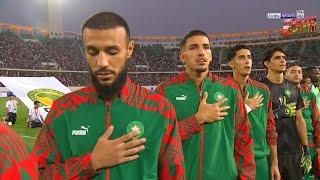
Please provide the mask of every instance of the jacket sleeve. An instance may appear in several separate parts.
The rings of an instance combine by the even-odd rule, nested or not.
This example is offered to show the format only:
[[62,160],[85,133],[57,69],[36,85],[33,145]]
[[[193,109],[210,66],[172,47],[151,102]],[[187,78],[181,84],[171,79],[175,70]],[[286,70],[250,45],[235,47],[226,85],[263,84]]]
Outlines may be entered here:
[[192,135],[201,131],[201,125],[199,125],[194,115],[189,118],[180,120],[178,121],[179,129],[179,133],[181,137],[182,141],[189,140]]
[[256,172],[256,168],[254,156],[254,150],[252,132],[250,123],[245,108],[242,98],[239,92],[238,93],[238,100],[236,108],[235,117],[235,135],[234,156],[235,160],[238,171],[239,177],[242,180],[254,180],[255,178]]
[[159,170],[160,180],[185,180],[186,178],[185,172],[185,168],[183,152],[181,141],[179,134],[177,123],[176,115],[174,110],[171,104],[170,105],[170,109],[164,112],[165,116],[168,121],[167,127],[163,138],[162,141],[160,149],[159,162]]
[[0,175],[0,179],[22,179],[28,176],[28,179],[36,180],[38,177],[38,169],[36,156],[28,153],[28,150],[22,138],[9,127],[5,123],[0,122]]
[[269,94],[268,101],[269,99],[268,104],[268,110],[267,127],[267,139],[268,145],[277,145],[277,136],[278,138],[277,134],[276,129],[274,116],[272,108],[272,103],[270,97],[271,99],[270,95],[270,91],[268,94]]
[[73,157],[66,160],[62,160],[60,152],[58,150],[57,145],[53,131],[52,126],[52,121],[54,121],[54,117],[57,109],[57,106],[54,102],[49,113],[46,118],[44,126],[41,131],[36,141],[33,151],[38,157],[38,163],[40,175],[39,179],[69,179],[90,178],[95,174],[95,170],[91,167],[90,163],[91,157],[91,153],[81,156],[77,157]]

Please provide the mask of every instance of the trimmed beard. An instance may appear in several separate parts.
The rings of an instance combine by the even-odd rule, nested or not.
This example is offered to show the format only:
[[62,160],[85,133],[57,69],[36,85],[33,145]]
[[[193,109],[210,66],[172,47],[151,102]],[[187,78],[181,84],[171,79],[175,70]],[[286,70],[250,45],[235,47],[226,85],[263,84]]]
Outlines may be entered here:
[[116,79],[115,80],[111,85],[102,85],[98,80],[95,75],[92,71],[93,70],[89,69],[90,77],[91,77],[91,81],[97,91],[99,95],[102,99],[110,99],[115,95],[117,95],[124,85],[125,85],[127,77],[127,61]]
[[202,73],[208,71],[209,68],[198,68],[194,70],[198,73]]
[[239,73],[242,77],[246,77],[251,75],[251,71],[248,73]]

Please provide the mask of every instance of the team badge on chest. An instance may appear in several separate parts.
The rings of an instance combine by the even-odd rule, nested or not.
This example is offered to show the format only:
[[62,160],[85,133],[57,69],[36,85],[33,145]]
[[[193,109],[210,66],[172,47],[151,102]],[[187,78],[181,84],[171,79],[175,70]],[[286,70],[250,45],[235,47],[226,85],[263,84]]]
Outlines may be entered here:
[[214,95],[215,100],[217,101],[221,100],[225,98],[224,94],[221,92],[215,92]]
[[144,132],[144,127],[142,123],[138,121],[134,121],[130,122],[127,126],[127,133],[134,132],[134,131],[138,132],[137,138],[138,136],[138,138],[142,136]]
[[291,91],[289,89],[285,89],[285,94],[289,99],[291,95]]

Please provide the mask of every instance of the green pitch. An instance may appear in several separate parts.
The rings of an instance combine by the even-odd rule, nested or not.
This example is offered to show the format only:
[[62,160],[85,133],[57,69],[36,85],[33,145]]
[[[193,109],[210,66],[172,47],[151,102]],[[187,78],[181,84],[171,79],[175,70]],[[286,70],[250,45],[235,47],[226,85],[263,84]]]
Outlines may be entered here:
[[[16,124],[12,129],[20,135],[24,140],[28,146],[30,150],[32,149],[35,142],[35,140],[38,135],[40,131],[40,128],[27,128],[27,119],[29,110],[28,109],[20,100],[18,106],[17,119]],[[3,117],[6,117],[6,110],[5,106],[7,99],[8,98],[0,98],[0,118],[1,116],[0,120],[3,121]]]

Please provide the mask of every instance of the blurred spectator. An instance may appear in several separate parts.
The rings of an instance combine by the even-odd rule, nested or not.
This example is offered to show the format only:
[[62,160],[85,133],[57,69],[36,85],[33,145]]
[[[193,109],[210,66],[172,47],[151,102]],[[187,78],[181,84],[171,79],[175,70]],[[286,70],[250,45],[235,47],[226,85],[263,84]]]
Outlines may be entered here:
[[15,125],[17,117],[17,110],[18,102],[15,98],[14,94],[11,92],[9,92],[7,93],[8,99],[7,103],[6,101],[6,106],[8,118],[8,125],[13,126]]
[[[0,33],[0,64],[2,68],[11,68],[45,70],[55,69],[51,66],[42,64],[52,63],[57,65],[59,71],[15,71],[1,70],[1,76],[54,76],[67,86],[83,86],[90,82],[85,71],[87,71],[87,63],[83,55],[83,48],[80,40],[68,39],[55,39],[39,38],[39,40],[34,37],[35,41],[26,41],[19,38],[14,32],[4,31]],[[128,70],[133,80],[141,85],[155,85],[177,73],[184,70],[184,66],[179,57],[179,48],[173,48],[169,49],[160,44],[146,45],[139,45],[137,44],[131,58],[128,62]],[[248,43],[253,56],[253,69],[261,69],[258,71],[253,70],[253,77],[258,80],[265,76],[264,66],[261,62],[264,50],[275,44],[282,47],[287,51],[287,58],[288,62],[296,63],[302,66],[316,66],[320,57],[320,34],[314,34],[313,39],[307,40],[293,40],[294,38],[299,39],[299,37],[283,38],[276,38],[249,40],[242,40]],[[230,70],[227,65],[226,56],[229,46],[222,46],[220,47],[213,47],[212,53],[213,57],[213,61],[210,66],[210,71],[217,71],[224,76]],[[226,45],[234,45],[235,41],[231,43],[223,43]],[[222,73],[219,71],[227,71]]]
[[31,128],[35,128],[42,127],[44,122],[43,113],[40,107],[40,102],[36,100],[35,102],[34,100],[34,108],[33,108],[29,110],[28,119],[27,124],[28,122],[28,127]]

